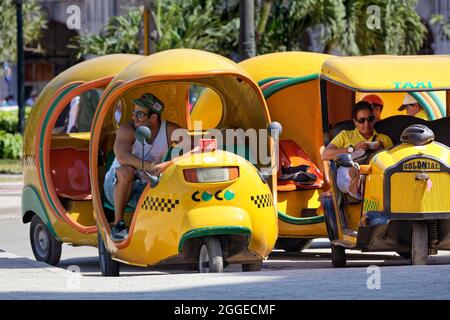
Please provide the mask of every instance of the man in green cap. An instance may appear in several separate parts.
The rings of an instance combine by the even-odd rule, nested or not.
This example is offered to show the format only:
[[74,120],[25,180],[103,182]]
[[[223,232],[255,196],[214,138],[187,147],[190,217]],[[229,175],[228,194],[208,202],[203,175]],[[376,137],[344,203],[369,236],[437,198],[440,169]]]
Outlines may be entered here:
[[[144,155],[144,169],[153,175],[159,175],[169,163],[161,163],[163,157],[167,152],[172,144],[170,138],[175,129],[181,128],[176,124],[160,119],[164,109],[164,103],[151,93],[145,93],[140,98],[133,100],[134,105],[133,116],[132,120],[121,125],[118,129],[114,145],[115,160],[106,174],[104,184],[105,195],[108,201],[114,204],[115,212],[115,218],[111,232],[111,238],[115,241],[120,241],[126,239],[128,235],[128,231],[123,218],[124,211],[127,204],[132,207],[136,207],[137,203],[142,192],[148,182],[148,176],[140,170],[142,167],[142,154]],[[151,131],[151,140],[144,142],[144,152],[142,153],[142,144],[135,139],[135,130],[141,126],[147,126]]]

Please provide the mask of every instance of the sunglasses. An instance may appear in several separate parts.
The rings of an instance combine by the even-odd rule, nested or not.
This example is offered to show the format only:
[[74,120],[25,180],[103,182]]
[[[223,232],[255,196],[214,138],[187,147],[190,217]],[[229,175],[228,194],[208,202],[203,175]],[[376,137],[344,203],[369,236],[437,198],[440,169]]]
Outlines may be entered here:
[[141,111],[139,111],[133,110],[132,113],[137,119],[141,120],[145,117],[143,116],[148,116],[152,114],[150,113],[144,113]]
[[372,122],[375,120],[375,116],[373,115],[370,116],[366,118],[363,117],[355,119],[358,123],[363,124],[367,119],[367,122],[371,123]]

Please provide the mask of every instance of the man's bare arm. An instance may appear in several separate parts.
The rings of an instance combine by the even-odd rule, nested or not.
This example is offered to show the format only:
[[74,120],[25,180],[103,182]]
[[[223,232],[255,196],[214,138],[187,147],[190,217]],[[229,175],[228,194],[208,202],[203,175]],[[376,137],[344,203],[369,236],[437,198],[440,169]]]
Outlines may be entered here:
[[333,160],[336,155],[339,154],[344,153],[348,153],[348,149],[346,148],[337,148],[334,144],[330,143],[324,150],[321,156],[322,158],[322,160]]
[[[142,160],[134,155],[132,153],[132,146],[135,139],[135,133],[132,124],[128,123],[119,127],[116,137],[114,145],[114,149],[115,155],[118,161],[122,165],[129,165],[135,168],[140,169],[142,168]],[[144,170],[152,170],[155,164],[149,161],[144,161]]]

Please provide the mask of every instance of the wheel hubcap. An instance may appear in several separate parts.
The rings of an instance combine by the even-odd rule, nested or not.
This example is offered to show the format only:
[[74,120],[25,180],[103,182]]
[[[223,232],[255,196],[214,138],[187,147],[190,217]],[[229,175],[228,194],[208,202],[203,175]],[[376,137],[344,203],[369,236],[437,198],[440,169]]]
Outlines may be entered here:
[[42,226],[35,231],[35,237],[36,249],[39,255],[39,256],[44,257],[47,255],[49,246],[49,239],[46,233],[43,229]]

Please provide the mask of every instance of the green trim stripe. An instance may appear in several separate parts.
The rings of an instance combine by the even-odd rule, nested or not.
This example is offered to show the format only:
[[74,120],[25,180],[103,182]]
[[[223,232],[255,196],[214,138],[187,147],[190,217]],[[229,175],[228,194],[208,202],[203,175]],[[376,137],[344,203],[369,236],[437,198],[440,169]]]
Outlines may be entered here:
[[181,252],[185,242],[189,239],[202,237],[206,236],[217,235],[237,235],[241,234],[246,235],[251,235],[251,231],[248,227],[228,226],[222,226],[220,227],[208,227],[196,229],[191,230],[187,232],[181,237],[178,248],[178,251]]
[[22,218],[26,212],[31,211],[37,215],[45,224],[55,238],[60,239],[56,233],[46,211],[43,203],[35,186],[31,185],[25,185],[22,191],[21,202]]
[[70,86],[61,92],[55,99],[48,110],[45,116],[43,125],[40,134],[39,153],[39,157],[40,173],[43,183],[43,187],[45,194],[49,200],[50,203],[53,209],[58,215],[58,216],[62,217],[56,207],[56,206],[51,198],[50,194],[48,190],[47,183],[45,177],[45,172],[43,162],[43,154],[44,152],[43,147],[44,139],[46,131],[50,116],[53,114],[54,110],[59,103],[63,98],[65,96],[71,91],[80,85],[82,83],[78,83]]
[[409,92],[409,93],[412,97],[416,99],[426,112],[430,120],[436,120],[436,116],[433,111],[431,107],[421,95],[417,92]]
[[287,79],[292,79],[289,77],[282,77],[278,76],[280,77],[271,77],[263,79],[259,81],[258,82],[258,86],[260,86],[260,87],[272,81],[276,80]]
[[319,79],[319,73],[314,73],[316,74],[312,74],[300,77],[292,78],[289,79],[278,83],[271,86],[265,90],[263,92],[265,99],[267,99],[274,94],[281,90],[294,85],[307,82],[310,81]]
[[431,91],[429,92],[428,93],[430,97],[431,97],[438,107],[443,117],[446,117],[446,109],[444,105],[439,97],[435,92]]
[[290,216],[284,213],[279,211],[278,213],[278,217],[283,221],[287,223],[298,225],[305,225],[321,223],[325,221],[325,217],[323,215],[319,216],[304,218],[299,218]]

